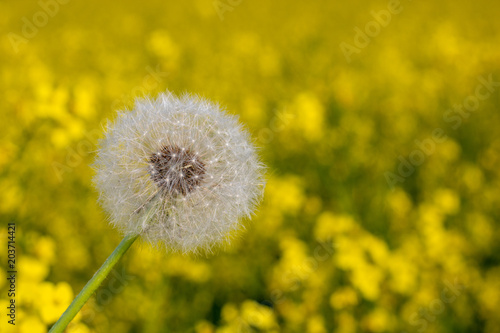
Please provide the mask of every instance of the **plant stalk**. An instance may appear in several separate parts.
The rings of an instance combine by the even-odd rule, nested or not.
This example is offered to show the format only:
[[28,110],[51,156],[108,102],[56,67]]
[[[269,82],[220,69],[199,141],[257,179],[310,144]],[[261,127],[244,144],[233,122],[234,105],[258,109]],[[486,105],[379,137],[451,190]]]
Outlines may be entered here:
[[55,324],[50,329],[49,333],[54,333],[63,332],[67,326],[80,310],[108,275],[111,270],[139,236],[140,235],[127,235],[120,243],[95,274],[88,282]]

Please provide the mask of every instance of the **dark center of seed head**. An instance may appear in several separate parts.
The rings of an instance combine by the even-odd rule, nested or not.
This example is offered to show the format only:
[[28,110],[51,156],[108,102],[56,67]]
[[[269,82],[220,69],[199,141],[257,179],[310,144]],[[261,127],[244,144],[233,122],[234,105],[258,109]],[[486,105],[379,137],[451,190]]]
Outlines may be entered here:
[[170,194],[175,195],[181,194],[184,195],[191,192],[199,186],[202,181],[205,174],[205,164],[200,160],[198,156],[187,149],[181,148],[177,146],[164,146],[161,150],[151,155],[149,162],[151,166],[150,171],[151,178],[162,190]]

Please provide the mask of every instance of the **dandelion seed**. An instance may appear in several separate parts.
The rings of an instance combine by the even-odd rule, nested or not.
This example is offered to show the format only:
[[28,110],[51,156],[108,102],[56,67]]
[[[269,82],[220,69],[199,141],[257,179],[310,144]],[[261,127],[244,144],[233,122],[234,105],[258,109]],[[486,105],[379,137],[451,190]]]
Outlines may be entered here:
[[198,97],[185,96],[178,98],[168,92],[153,100],[147,99],[138,100],[133,111],[122,113],[115,123],[110,125],[106,135],[101,144],[95,164],[96,170],[94,181],[100,195],[100,202],[109,214],[113,225],[126,234],[137,234],[154,244],[160,243],[171,249],[186,252],[196,252],[202,249],[210,250],[214,246],[227,240],[230,233],[241,228],[241,219],[251,214],[262,195],[264,185],[263,168],[250,141],[248,133],[242,129],[236,118],[227,114],[216,105]]

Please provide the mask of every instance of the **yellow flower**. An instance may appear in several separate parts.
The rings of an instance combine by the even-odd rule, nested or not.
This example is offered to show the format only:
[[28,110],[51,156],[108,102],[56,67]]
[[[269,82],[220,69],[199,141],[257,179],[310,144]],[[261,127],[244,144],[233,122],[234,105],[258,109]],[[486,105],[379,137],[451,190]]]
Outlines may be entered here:
[[21,276],[23,280],[35,282],[39,282],[43,281],[49,272],[49,268],[47,264],[32,257],[27,256],[22,258],[24,259],[19,261],[18,265]]
[[330,298],[330,304],[333,308],[337,310],[356,305],[358,302],[358,297],[356,291],[350,287],[345,287],[339,289],[332,294]]
[[316,224],[314,232],[316,239],[321,240],[326,240],[332,237],[357,229],[357,225],[355,221],[351,216],[343,214],[344,215],[337,215],[333,213],[326,211],[321,214],[318,218]]
[[345,312],[341,312],[336,319],[337,323],[336,327],[339,329],[337,331],[340,333],[354,333],[358,330],[356,330],[357,326],[356,321],[352,315],[352,314]]
[[22,320],[19,325],[19,333],[46,333],[47,331],[47,326],[43,323],[37,318],[32,316]]
[[457,194],[453,191],[449,189],[438,189],[435,193],[435,201],[438,206],[442,211],[443,213],[451,215],[455,214],[459,211],[460,207],[460,200]]
[[37,241],[35,245],[35,249],[34,250],[38,258],[43,262],[47,264],[51,264],[53,261],[55,257],[55,242],[49,237],[40,237]]
[[65,282],[60,282],[56,285],[49,282],[44,282],[39,285],[39,291],[38,307],[42,320],[47,324],[51,324],[57,321],[57,320],[70,304],[73,299],[73,292],[71,286]]
[[251,325],[259,329],[264,330],[271,329],[277,325],[275,320],[273,311],[268,307],[261,305],[254,301],[248,300],[242,304],[241,309],[241,315],[243,319]]
[[297,129],[297,132],[308,140],[314,142],[320,141],[324,134],[324,124],[325,122],[324,107],[314,94],[308,92],[304,92],[296,96],[292,107],[296,116],[294,120],[294,124]]
[[369,300],[374,301],[380,296],[380,285],[384,277],[384,273],[381,269],[376,266],[368,264],[358,266],[353,269],[351,278],[353,285],[359,289],[361,293],[365,298]]
[[152,32],[147,42],[147,46],[150,51],[154,54],[168,61],[169,67],[174,65],[177,61],[180,54],[180,50],[178,46],[174,41],[168,32],[163,30],[157,30]]
[[273,209],[292,214],[296,213],[298,211],[305,201],[305,197],[303,191],[303,187],[302,180],[295,176],[289,175],[281,178],[271,178],[266,187],[265,193],[268,203]]
[[73,322],[69,324],[67,329],[66,329],[65,333],[90,333],[91,331],[85,324],[78,322],[74,322],[73,320]]
[[376,308],[376,309],[363,319],[362,323],[366,330],[373,332],[383,332],[392,331],[394,319],[385,309],[380,308]]
[[205,320],[202,320],[196,324],[195,331],[197,333],[213,333],[214,331],[214,325],[211,323]]
[[327,333],[327,331],[325,327],[324,319],[322,316],[318,315],[313,315],[315,316],[310,317],[307,322],[307,328],[306,332],[309,333]]

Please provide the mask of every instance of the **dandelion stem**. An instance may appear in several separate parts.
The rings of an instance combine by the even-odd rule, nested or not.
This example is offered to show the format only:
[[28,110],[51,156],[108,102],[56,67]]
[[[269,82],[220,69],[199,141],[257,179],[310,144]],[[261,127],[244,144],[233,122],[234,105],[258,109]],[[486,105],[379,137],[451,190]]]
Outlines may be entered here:
[[88,282],[82,290],[76,297],[67,309],[61,316],[57,322],[53,325],[49,332],[52,333],[63,332],[67,326],[76,315],[90,297],[100,285],[110,272],[111,270],[132,244],[137,239],[139,235],[126,235],[124,238],[100,268]]

